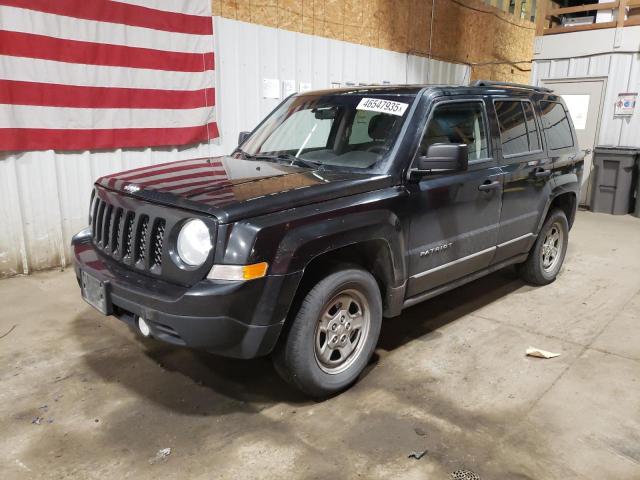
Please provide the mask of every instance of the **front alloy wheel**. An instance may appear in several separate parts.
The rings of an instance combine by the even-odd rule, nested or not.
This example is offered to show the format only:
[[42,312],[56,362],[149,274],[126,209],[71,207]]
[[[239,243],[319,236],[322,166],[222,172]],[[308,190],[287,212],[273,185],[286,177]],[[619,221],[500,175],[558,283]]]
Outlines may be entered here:
[[325,304],[322,315],[319,320],[316,327],[315,356],[319,366],[326,374],[337,374],[343,372],[357,359],[364,346],[370,324],[370,312],[367,299],[359,292],[353,289],[347,289],[339,293]]
[[280,375],[291,384],[314,398],[322,398],[343,390],[355,382],[369,361],[378,339],[382,317],[382,302],[379,288],[373,276],[362,268],[345,266],[322,279],[307,293],[302,303],[274,354],[274,364]]

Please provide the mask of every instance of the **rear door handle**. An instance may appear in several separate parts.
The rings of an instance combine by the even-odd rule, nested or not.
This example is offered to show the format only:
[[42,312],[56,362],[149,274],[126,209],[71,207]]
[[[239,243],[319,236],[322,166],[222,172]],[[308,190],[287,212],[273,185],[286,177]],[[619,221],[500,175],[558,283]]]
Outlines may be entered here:
[[502,186],[500,181],[492,181],[488,180],[483,183],[483,184],[479,185],[478,189],[481,191],[489,191],[498,189]]
[[535,177],[538,178],[546,178],[550,176],[552,172],[550,170],[542,168],[537,168],[534,172]]

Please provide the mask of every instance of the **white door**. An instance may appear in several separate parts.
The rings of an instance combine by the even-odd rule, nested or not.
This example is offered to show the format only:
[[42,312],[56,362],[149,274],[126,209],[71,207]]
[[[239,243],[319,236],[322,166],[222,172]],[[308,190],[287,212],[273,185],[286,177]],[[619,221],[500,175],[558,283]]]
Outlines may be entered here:
[[[581,149],[593,152],[597,139],[598,126],[600,121],[605,79],[599,78],[597,79],[555,80],[542,80],[541,85],[551,89],[564,100],[571,115],[576,132],[578,144]],[[592,152],[585,156],[585,162],[580,199],[580,204],[589,206],[591,193]]]

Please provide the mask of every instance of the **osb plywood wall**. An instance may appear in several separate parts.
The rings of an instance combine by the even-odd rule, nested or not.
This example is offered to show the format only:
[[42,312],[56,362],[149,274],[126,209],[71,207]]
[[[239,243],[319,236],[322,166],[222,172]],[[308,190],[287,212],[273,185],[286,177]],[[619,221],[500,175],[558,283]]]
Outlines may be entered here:
[[[394,51],[410,53],[452,62],[472,64],[472,78],[483,78],[506,81],[528,82],[535,30],[534,23],[518,19],[478,0],[212,0],[214,15],[299,32],[332,38]],[[433,36],[430,35],[433,8]]]

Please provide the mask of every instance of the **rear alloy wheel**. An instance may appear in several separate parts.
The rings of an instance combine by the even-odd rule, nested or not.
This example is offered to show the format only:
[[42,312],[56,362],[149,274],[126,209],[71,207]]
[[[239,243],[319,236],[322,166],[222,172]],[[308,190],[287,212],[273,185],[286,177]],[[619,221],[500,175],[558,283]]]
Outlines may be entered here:
[[561,251],[564,244],[564,235],[561,224],[555,221],[545,235],[540,253],[542,266],[545,272],[553,272],[556,268],[560,260]]
[[382,305],[380,293],[377,283],[371,274],[359,268],[344,268],[328,275],[314,286],[305,297],[286,334],[274,355],[275,368],[285,380],[312,397],[321,398],[342,391],[354,383],[367,364],[374,350],[379,335],[382,316]]
[[524,280],[535,285],[545,285],[554,281],[558,274],[562,266],[566,253],[568,242],[568,223],[565,213],[561,210],[553,210],[548,216],[540,232],[536,242],[532,248],[526,261],[518,266],[518,271]]

